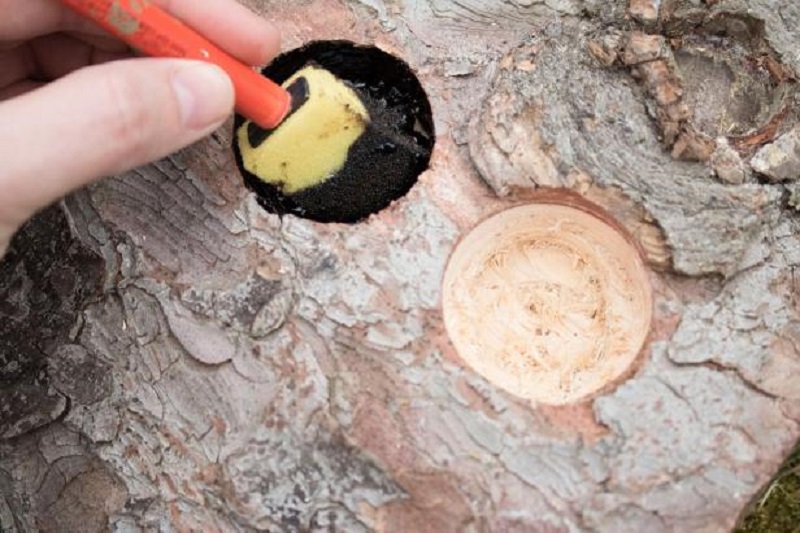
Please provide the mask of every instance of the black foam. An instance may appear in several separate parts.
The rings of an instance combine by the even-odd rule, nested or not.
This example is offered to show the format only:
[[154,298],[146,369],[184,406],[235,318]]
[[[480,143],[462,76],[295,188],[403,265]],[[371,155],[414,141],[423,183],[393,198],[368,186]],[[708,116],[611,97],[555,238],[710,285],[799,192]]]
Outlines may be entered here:
[[[371,121],[364,133],[351,147],[344,167],[334,176],[317,186],[291,195],[247,172],[243,166],[235,135],[234,148],[238,165],[249,188],[257,193],[260,204],[271,213],[292,214],[322,222],[357,222],[385,208],[393,201],[407,194],[419,177],[428,167],[435,140],[432,112],[426,94],[410,67],[403,61],[374,47],[363,46],[347,41],[317,41],[280,56],[263,70],[263,74],[281,84],[311,62],[327,70],[356,91],[370,114]],[[237,131],[245,119],[237,115],[235,125]],[[258,132],[248,131],[251,139],[259,140]]]

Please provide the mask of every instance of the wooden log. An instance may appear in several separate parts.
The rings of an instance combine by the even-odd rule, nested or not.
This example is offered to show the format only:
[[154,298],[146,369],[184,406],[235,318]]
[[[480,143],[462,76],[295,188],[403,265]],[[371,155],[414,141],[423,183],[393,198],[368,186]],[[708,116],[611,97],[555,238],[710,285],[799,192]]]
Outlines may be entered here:
[[[0,269],[0,528],[4,531],[658,531],[726,531],[799,438],[800,308],[797,304],[795,273],[800,261],[800,229],[795,211],[783,201],[785,184],[767,183],[748,171],[741,184],[721,183],[706,163],[677,160],[664,138],[670,114],[655,77],[645,78],[617,59],[635,30],[660,36],[672,55],[682,46],[723,43],[745,55],[766,53],[780,64],[766,71],[795,72],[800,68],[800,10],[792,0],[733,0],[724,2],[552,0],[497,2],[489,0],[275,0],[246,0],[248,5],[281,25],[288,48],[312,39],[344,38],[377,45],[408,60],[429,92],[439,135],[431,167],[407,196],[359,225],[322,224],[265,213],[242,183],[230,149],[232,124],[182,153],[82,190],[31,222],[16,239]],[[442,315],[442,278],[456,244],[489,215],[526,202],[542,187],[565,189],[604,209],[643,251],[653,295],[653,321],[647,345],[630,372],[596,395],[557,407],[518,398],[466,365],[448,337]],[[676,133],[699,132],[713,140],[706,118],[743,109],[733,81],[748,75],[729,57],[729,70],[710,67],[707,82],[730,92],[691,99],[688,114],[675,121]],[[752,142],[763,145],[798,123],[796,86],[790,76],[752,102]],[[681,77],[680,61],[661,57],[655,57],[685,92],[703,93],[697,76]],[[732,137],[730,142],[747,166],[754,150]]]

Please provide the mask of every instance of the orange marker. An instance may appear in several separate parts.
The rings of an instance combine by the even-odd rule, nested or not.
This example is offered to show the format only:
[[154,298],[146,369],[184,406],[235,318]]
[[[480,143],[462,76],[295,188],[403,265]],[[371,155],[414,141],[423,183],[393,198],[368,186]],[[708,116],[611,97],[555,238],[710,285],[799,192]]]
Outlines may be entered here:
[[291,108],[291,97],[282,87],[257,73],[250,67],[232,57],[191,28],[147,0],[60,0],[64,4],[85,17],[90,19],[132,47],[149,56],[183,58],[207,61],[220,67],[229,75],[235,88],[237,111],[266,129],[273,129],[285,118]]

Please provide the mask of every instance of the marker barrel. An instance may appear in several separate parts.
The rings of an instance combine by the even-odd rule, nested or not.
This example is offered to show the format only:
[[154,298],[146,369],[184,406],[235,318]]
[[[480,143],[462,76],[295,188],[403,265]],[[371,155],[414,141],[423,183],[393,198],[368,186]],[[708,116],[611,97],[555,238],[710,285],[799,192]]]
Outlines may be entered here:
[[232,80],[236,94],[236,107],[238,112],[266,129],[273,129],[284,119],[291,106],[291,97],[282,87],[262,76],[246,65],[229,55],[197,32],[147,0],[61,0],[63,4],[96,23],[143,54],[154,57],[169,57],[199,60],[212,63],[223,69]]

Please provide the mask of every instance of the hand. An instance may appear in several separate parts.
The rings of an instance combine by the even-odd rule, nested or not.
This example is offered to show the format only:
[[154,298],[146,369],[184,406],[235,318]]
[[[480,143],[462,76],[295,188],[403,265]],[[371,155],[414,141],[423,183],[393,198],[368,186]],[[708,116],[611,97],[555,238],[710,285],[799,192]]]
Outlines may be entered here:
[[[0,0],[0,181],[0,258],[17,228],[39,210],[72,191],[100,177],[121,172],[165,156],[196,141],[218,128],[232,111],[235,98],[230,80],[219,68],[199,62],[168,59],[134,59],[126,46],[64,7],[56,0]],[[268,62],[279,50],[279,36],[273,27],[233,0],[153,0],[245,63],[256,65]]]

